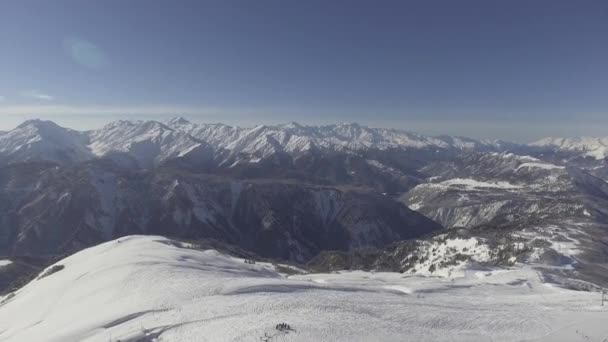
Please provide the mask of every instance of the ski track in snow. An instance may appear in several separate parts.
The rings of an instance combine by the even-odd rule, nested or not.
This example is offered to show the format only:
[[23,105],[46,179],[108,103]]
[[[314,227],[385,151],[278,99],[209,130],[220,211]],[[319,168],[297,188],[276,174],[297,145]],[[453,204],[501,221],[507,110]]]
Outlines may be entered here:
[[[527,267],[505,270],[470,270],[455,278],[438,278],[388,273],[356,271],[288,276],[279,273],[268,263],[247,264],[241,259],[227,256],[215,251],[197,251],[161,237],[147,236],[131,236],[112,241],[80,252],[59,262],[65,268],[44,278],[33,281],[10,298],[6,297],[0,305],[0,341],[32,342],[111,341],[259,341],[262,336],[271,336],[270,341],[599,341],[608,337],[607,307],[601,307],[598,293],[577,292],[541,283],[535,271]],[[283,322],[289,324],[292,330],[277,330],[276,325]]]

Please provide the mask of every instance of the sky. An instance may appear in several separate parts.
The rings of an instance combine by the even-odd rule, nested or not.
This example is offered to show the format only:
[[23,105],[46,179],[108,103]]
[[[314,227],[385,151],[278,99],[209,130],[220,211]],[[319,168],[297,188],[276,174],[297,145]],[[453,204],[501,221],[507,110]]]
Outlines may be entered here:
[[114,119],[163,119],[179,115],[198,122],[220,122],[245,126],[293,121],[309,124],[356,122],[378,127],[395,127],[428,134],[448,134],[527,141],[546,136],[608,135],[608,51],[608,1],[519,0],[501,1],[475,0],[392,0],[97,0],[1,0],[0,5],[0,129],[7,130],[28,118],[44,118],[78,129],[94,128]]

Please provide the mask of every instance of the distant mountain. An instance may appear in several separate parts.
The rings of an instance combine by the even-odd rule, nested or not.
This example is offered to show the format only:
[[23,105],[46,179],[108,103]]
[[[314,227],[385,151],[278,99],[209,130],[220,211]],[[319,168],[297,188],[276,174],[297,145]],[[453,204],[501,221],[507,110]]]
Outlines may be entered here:
[[207,161],[213,159],[213,149],[206,143],[195,138],[183,131],[173,129],[161,123],[154,121],[118,121],[109,124],[98,130],[88,132],[89,140],[88,148],[95,156],[102,157],[114,154],[124,154],[135,159],[141,167],[149,168],[174,158],[195,158],[201,161]]
[[419,211],[448,227],[472,227],[484,224],[500,224],[534,219],[544,221],[566,217],[586,220],[593,216],[604,221],[608,221],[608,210],[603,209],[608,202],[608,183],[581,169],[554,164],[528,156],[521,156],[509,153],[479,153],[460,156],[450,160],[437,162],[428,165],[421,171],[429,176],[429,181],[420,184],[405,194],[403,199],[410,207]]
[[576,137],[574,138],[545,138],[530,144],[530,146],[543,148],[551,150],[572,151],[581,153],[585,156],[592,157],[599,160],[608,157],[608,137],[599,138],[593,137]]
[[494,144],[461,137],[429,137],[399,130],[370,128],[356,124],[346,124],[323,126],[305,126],[295,123],[273,126],[262,125],[251,128],[233,127],[221,124],[194,124],[182,118],[175,118],[163,123],[152,121],[116,121],[96,130],[81,132],[61,127],[49,121],[31,120],[8,132],[0,132],[0,162],[18,162],[40,160],[69,164],[111,155],[133,158],[140,167],[148,168],[176,158],[193,157],[233,164],[241,160],[252,162],[278,154],[296,156],[316,150],[350,152],[369,150],[407,149],[424,150],[486,150],[495,148]]
[[296,157],[316,152],[333,152],[356,153],[371,151],[419,151],[431,153],[455,154],[470,152],[500,152],[507,151],[532,154],[551,151],[556,152],[565,151],[600,159],[608,156],[608,140],[604,138],[549,138],[527,145],[495,140],[478,140],[461,137],[445,136],[431,137],[396,129],[372,128],[354,123],[320,126],[307,126],[296,123],[270,126],[261,125],[250,128],[234,127],[222,124],[197,124],[178,117],[164,123],[153,121],[116,121],[96,130],[81,132],[61,127],[49,121],[35,120],[27,121],[11,131],[0,133],[0,162],[15,162],[43,160],[69,164],[111,155],[133,159],[139,167],[148,168],[178,158],[203,159],[227,166],[248,162],[252,162],[282,154]]
[[36,160],[47,160],[62,163],[70,163],[77,162],[89,159],[93,157],[91,151],[87,148],[88,140],[87,134],[69,129],[63,128],[50,121],[36,120],[28,120],[9,132],[4,132],[0,133],[0,161],[11,162],[18,162]]
[[453,149],[458,150],[495,149],[495,144],[467,138],[443,136],[439,137],[430,137],[395,129],[372,128],[354,123],[322,126],[305,126],[294,122],[286,124],[273,126],[261,125],[248,129],[232,127],[220,124],[193,124],[182,118],[174,118],[165,123],[170,127],[188,132],[189,134],[209,143],[217,148],[227,149],[235,153],[246,153],[266,157],[274,153],[281,152],[296,154],[315,149],[337,151],[356,151],[374,149],[384,150],[389,149]]

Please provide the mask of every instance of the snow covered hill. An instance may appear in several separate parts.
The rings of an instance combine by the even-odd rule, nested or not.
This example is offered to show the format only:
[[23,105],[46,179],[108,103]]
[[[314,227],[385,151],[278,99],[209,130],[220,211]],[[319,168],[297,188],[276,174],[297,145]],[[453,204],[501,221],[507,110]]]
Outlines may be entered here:
[[286,270],[266,263],[251,263],[210,250],[200,251],[189,245],[154,236],[129,236],[88,249],[60,261],[19,291],[0,300],[0,341],[28,342],[205,341],[353,341],[515,341],[602,341],[608,337],[608,329],[605,324],[608,308],[600,306],[600,294],[566,290],[541,281],[536,271],[528,267],[498,270],[488,269],[470,269],[457,278],[433,278],[395,273],[341,272],[329,274],[306,274],[289,276],[280,272]]

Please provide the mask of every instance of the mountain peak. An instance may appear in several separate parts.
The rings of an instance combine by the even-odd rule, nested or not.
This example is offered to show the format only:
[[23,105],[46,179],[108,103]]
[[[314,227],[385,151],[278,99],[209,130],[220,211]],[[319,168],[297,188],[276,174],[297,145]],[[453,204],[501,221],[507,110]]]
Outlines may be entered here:
[[175,125],[176,126],[188,125],[192,123],[191,122],[183,117],[179,116],[169,119],[166,123],[167,125],[171,126]]
[[47,127],[52,128],[60,128],[57,124],[52,121],[39,119],[30,119],[25,121],[15,128],[18,129],[22,129],[28,127],[33,127],[38,128],[38,129]]
[[304,128],[304,126],[294,121],[293,121],[286,123],[279,126],[279,127],[283,128],[292,129],[297,129]]

